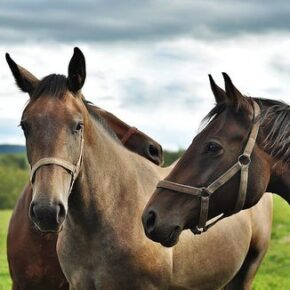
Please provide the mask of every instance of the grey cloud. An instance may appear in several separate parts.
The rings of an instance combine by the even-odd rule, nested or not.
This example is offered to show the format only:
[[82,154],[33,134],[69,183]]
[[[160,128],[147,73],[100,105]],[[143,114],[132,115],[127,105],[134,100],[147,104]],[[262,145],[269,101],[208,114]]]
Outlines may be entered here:
[[215,1],[177,1],[153,0],[136,1],[131,0],[119,1],[115,0],[99,1],[88,0],[84,1],[36,1],[32,0],[22,1],[10,1],[6,0],[0,2],[0,41],[18,42],[31,40],[36,41],[54,41],[71,42],[76,41],[93,42],[124,41],[159,40],[183,36],[206,37],[210,38],[217,37],[225,37],[245,33],[257,33],[276,30],[290,30],[290,2],[281,0],[275,1],[244,1],[240,0],[232,1],[227,0]]
[[120,86],[122,94],[120,96],[121,106],[128,108],[137,108],[150,109],[148,110],[159,108],[163,106],[169,106],[169,107],[173,104],[182,108],[187,107],[194,107],[198,103],[204,102],[206,99],[198,97],[193,88],[195,85],[193,84],[189,87],[187,83],[184,83],[180,81],[173,82],[163,85],[155,84],[151,86],[147,84],[144,80],[137,78],[131,78],[131,79],[120,81]]

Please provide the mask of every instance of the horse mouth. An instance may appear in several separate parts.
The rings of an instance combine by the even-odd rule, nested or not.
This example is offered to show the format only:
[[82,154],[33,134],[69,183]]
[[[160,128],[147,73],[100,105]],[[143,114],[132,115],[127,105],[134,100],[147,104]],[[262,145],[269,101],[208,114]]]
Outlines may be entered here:
[[40,226],[38,223],[34,222],[33,222],[35,230],[42,232],[40,233],[49,234],[47,233],[54,234],[59,234],[63,229],[63,225],[61,225],[55,228],[50,227]]
[[180,227],[176,227],[168,236],[164,241],[160,242],[162,246],[167,247],[171,247],[177,244],[177,243],[179,239],[180,234],[182,230],[181,231]]

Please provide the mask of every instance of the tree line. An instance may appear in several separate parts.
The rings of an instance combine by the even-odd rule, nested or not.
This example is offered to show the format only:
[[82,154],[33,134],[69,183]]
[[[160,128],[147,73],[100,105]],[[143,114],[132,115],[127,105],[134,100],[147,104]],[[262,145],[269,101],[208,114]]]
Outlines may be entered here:
[[[29,179],[29,165],[27,161],[25,153],[9,153],[5,154],[0,154],[0,209],[12,209],[14,206],[20,194],[24,188]],[[165,159],[164,166],[168,166],[174,161],[182,155],[183,150],[172,152],[174,151],[164,151],[164,155]]]

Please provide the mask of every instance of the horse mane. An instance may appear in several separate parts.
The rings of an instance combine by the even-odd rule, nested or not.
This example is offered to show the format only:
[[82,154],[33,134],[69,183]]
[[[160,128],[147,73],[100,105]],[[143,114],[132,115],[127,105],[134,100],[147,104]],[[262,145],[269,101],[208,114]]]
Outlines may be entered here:
[[253,98],[246,96],[242,98],[237,99],[238,103],[230,103],[225,101],[225,102],[216,103],[216,104],[212,110],[203,118],[201,123],[202,127],[206,125],[212,121],[222,113],[228,108],[238,113],[239,111],[243,109],[252,110],[253,108]]
[[92,108],[94,105],[96,108],[100,108],[96,106],[92,103],[93,102],[87,101],[83,96],[82,98],[83,102],[90,116],[105,129],[105,130],[117,143],[121,144],[121,142],[114,131],[113,130],[108,124],[105,119],[101,116],[94,110]]
[[289,127],[290,119],[290,106],[285,103],[285,102],[268,99],[262,99],[260,98],[256,100],[260,105],[262,110],[261,117],[261,126],[265,128],[268,133],[267,134],[264,141],[264,148],[266,152],[276,159],[288,163],[290,158],[290,125]]
[[[253,104],[253,100],[258,103],[261,109],[261,114],[259,118],[261,122],[261,127],[265,128],[267,134],[263,143],[264,150],[274,158],[282,161],[288,163],[290,158],[290,112],[290,106],[284,102],[270,99],[258,98],[253,98],[245,96],[242,101],[238,106],[239,108],[247,106],[252,108]],[[214,108],[206,115],[202,121],[203,126],[211,122],[228,108],[230,107],[234,109],[232,104],[225,102],[221,102],[223,103],[216,104]]]
[[202,120],[201,124],[204,126],[211,122],[213,120],[226,110],[226,109],[228,106],[226,102],[221,102],[223,103],[217,103],[214,107],[214,108],[210,110],[210,111]]
[[66,76],[57,74],[52,74],[47,76],[40,80],[38,84],[34,90],[33,93],[31,97],[32,99],[36,99],[40,97],[42,95],[47,95],[55,97],[60,99],[64,97],[66,90],[68,89],[67,84],[67,80]]
[[202,123],[207,123],[214,119],[216,117],[217,117],[228,108],[229,108],[237,113],[240,111],[245,110],[252,110],[253,108],[253,98],[249,96],[245,96],[237,98],[235,102],[231,102],[225,101],[217,103],[216,103],[214,108],[203,118]]

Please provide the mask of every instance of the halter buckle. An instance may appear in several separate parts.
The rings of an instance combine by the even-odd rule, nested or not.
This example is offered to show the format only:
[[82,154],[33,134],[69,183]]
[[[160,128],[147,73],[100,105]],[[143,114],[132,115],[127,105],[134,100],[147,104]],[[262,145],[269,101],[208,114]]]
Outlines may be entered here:
[[238,163],[239,163],[241,167],[248,166],[249,166],[250,162],[251,164],[251,159],[250,155],[246,154],[241,154],[238,158]]
[[195,235],[199,235],[203,233],[204,232],[203,229],[202,229],[197,226],[196,226],[192,228],[190,228],[190,231]]

